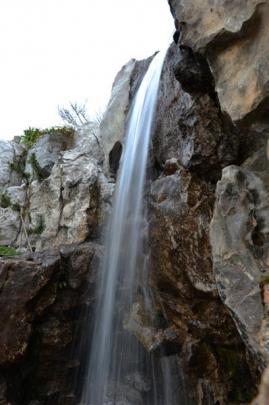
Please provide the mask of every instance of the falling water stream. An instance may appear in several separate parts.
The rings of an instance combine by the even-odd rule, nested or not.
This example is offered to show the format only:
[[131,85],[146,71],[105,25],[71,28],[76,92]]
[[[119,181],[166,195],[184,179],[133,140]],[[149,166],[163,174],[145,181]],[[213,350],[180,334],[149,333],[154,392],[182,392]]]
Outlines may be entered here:
[[150,317],[153,303],[147,278],[147,252],[145,247],[147,240],[147,224],[144,206],[144,186],[150,138],[162,68],[166,52],[160,52],[153,59],[138,90],[133,104],[125,139],[124,149],[118,176],[111,217],[107,232],[105,243],[105,255],[100,274],[101,279],[98,288],[100,295],[94,314],[94,322],[87,376],[82,397],[82,404],[89,405],[176,405],[180,403],[174,384],[173,389],[174,365],[167,358],[157,359],[146,351],[141,343],[127,330],[128,318],[139,304],[143,305],[144,316]]

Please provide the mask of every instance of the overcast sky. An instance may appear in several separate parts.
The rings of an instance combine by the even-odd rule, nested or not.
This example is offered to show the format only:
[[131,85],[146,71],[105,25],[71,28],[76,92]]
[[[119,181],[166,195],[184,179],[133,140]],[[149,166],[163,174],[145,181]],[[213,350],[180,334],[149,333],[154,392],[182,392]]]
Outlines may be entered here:
[[173,31],[173,22],[169,9],[168,0],[0,0],[0,139],[11,138],[30,126],[45,127],[61,123],[56,106],[66,104],[70,101],[87,102],[89,112],[92,116],[103,109],[108,100],[113,80],[118,70],[132,57],[140,59],[148,56],[167,45]]

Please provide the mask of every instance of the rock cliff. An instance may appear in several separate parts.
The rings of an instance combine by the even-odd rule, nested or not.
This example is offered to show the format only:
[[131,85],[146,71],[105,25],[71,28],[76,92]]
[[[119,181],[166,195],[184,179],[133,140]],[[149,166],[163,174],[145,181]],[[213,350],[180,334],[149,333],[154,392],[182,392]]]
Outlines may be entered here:
[[[250,0],[246,1],[170,0],[169,4],[175,20],[175,41],[169,48],[163,70],[153,131],[145,199],[148,205],[150,282],[157,305],[157,325],[145,326],[137,303],[130,315],[130,323],[137,338],[158,357],[176,358],[182,369],[189,404],[215,405],[256,403],[267,404],[269,379],[267,370],[269,347],[269,245],[268,240],[269,156],[267,144],[269,135],[268,108],[268,22],[269,14],[267,1]],[[115,80],[109,105],[99,129],[90,125],[67,137],[51,133],[44,136],[30,149],[17,140],[10,142],[0,141],[0,246],[12,245],[23,253],[20,257],[0,259],[0,405],[79,405],[80,384],[83,377],[85,351],[88,343],[82,326],[85,314],[91,314],[96,292],[94,288],[102,254],[102,235],[110,207],[120,158],[124,144],[124,133],[132,100],[151,59],[139,62],[132,60],[122,68]],[[145,344],[150,329],[151,345]],[[262,374],[262,385],[258,394]]]

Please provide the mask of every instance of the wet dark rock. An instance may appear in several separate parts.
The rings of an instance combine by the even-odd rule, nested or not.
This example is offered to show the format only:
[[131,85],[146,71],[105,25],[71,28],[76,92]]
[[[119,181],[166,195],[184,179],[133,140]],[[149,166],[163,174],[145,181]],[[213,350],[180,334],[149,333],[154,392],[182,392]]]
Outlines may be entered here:
[[191,48],[184,46],[179,46],[179,52],[178,59],[175,64],[173,68],[176,79],[180,82],[183,90],[189,93],[207,93],[212,95],[213,98],[214,94],[214,81],[211,72],[207,63],[203,56],[193,52]]
[[22,260],[18,261],[14,260],[0,261],[0,274],[1,284],[0,307],[1,316],[0,320],[1,324],[0,349],[0,364],[5,365],[9,365],[15,363],[22,358],[26,351],[32,330],[32,320],[33,314],[29,311],[28,306],[39,292],[47,284],[51,277],[55,266],[57,267],[57,256],[53,264],[41,266],[32,262]]
[[[168,335],[181,360],[184,374],[191,380],[192,392],[192,400],[196,403],[203,403],[198,393],[202,392],[204,397],[208,397],[206,404],[218,402],[222,404],[229,403],[229,398],[237,395],[250,399],[255,393],[255,387],[252,391],[252,380],[256,378],[255,374],[248,362],[248,357],[239,335],[229,313],[219,298],[212,267],[209,234],[209,225],[215,198],[211,186],[181,167],[173,175],[163,175],[151,184],[150,221],[150,236],[151,256],[150,260],[151,268],[150,273],[152,286],[160,313],[164,320],[163,334],[159,329],[155,336],[162,337],[158,345],[166,344],[163,335],[169,331]],[[243,372],[245,383],[238,386]]]
[[267,405],[269,402],[269,368],[268,366],[263,375],[260,387],[259,394],[255,400],[253,401],[253,405]]
[[0,340],[0,367],[4,376],[0,380],[0,402],[6,395],[7,401],[2,404],[27,405],[35,402],[42,405],[78,403],[78,393],[76,389],[76,375],[80,366],[81,358],[78,346],[82,343],[81,350],[85,350],[85,344],[80,339],[82,323],[79,318],[93,301],[93,286],[96,280],[96,271],[101,255],[101,248],[97,244],[87,243],[86,244],[62,247],[60,252],[50,251],[32,254],[31,261],[24,258],[1,260],[0,265],[0,309],[1,313],[0,322],[1,329]]
[[190,95],[183,90],[180,84],[176,79],[174,73],[174,67],[178,61],[180,54],[178,47],[173,44],[168,51],[161,82],[157,107],[156,121],[153,142],[154,155],[160,167],[163,167],[165,162],[172,158],[177,159],[183,167],[196,172],[200,175],[214,180],[220,176],[220,169],[235,160],[237,156],[238,139],[236,131],[234,127],[229,120],[221,114],[219,108],[216,103],[209,94],[197,92],[195,95]]
[[0,375],[0,405],[8,405],[7,396],[7,383],[4,378],[3,379]]
[[176,158],[171,158],[166,161],[164,167],[164,171],[165,175],[169,175],[174,174],[178,169],[179,171],[180,165]]

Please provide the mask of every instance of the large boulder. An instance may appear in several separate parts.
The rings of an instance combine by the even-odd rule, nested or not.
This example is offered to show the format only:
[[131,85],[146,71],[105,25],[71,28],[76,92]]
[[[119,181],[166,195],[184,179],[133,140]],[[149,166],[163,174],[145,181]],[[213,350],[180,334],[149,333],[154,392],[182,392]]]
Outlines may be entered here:
[[233,121],[243,121],[251,114],[263,113],[269,93],[268,86],[268,80],[269,62],[267,56],[269,49],[269,35],[268,31],[269,11],[269,3],[260,0],[234,1],[222,0],[215,2],[208,0],[169,0],[170,6],[175,19],[177,29],[180,31],[180,44],[191,48],[196,52],[203,53],[207,58],[214,76],[216,89],[222,110],[230,115]]

